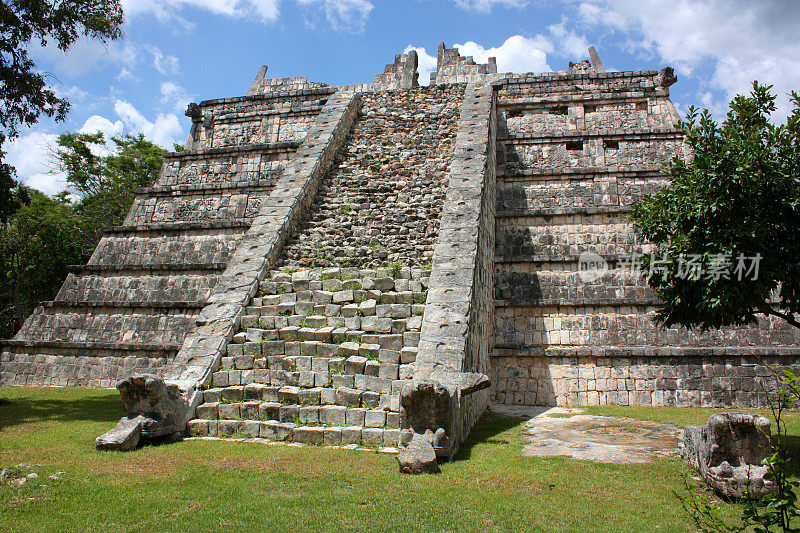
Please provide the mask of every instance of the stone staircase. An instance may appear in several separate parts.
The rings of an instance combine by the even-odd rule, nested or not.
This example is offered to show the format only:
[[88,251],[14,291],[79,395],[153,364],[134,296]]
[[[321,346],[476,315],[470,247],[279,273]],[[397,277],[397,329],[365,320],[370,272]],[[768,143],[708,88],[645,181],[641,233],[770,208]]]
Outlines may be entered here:
[[212,387],[203,391],[203,402],[197,407],[196,418],[189,423],[190,434],[196,437],[243,437],[328,445],[375,448],[397,446],[400,428],[399,391],[412,378],[428,284],[428,270],[404,267],[368,269],[350,268],[285,269],[274,271],[264,280],[241,321],[242,329],[235,335],[219,368],[213,375]]

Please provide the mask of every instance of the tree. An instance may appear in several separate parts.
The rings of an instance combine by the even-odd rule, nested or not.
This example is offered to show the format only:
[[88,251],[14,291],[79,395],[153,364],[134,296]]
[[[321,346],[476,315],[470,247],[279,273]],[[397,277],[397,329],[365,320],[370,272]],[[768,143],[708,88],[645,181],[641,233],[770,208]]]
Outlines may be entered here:
[[68,265],[80,262],[82,255],[76,239],[80,224],[71,204],[64,194],[52,199],[35,189],[26,189],[31,201],[26,205],[22,205],[0,230],[0,296],[3,333],[8,334],[5,330],[11,317],[15,317],[21,322],[41,300],[51,299],[66,276]]
[[135,189],[152,185],[161,166],[165,150],[144,139],[142,135],[111,138],[112,147],[102,133],[92,134],[67,133],[59,137],[56,159],[61,170],[65,172],[71,192],[64,191],[52,199],[37,191],[18,184],[13,191],[15,209],[0,227],[0,337],[10,335],[9,320],[15,316],[21,324],[39,301],[53,298],[68,271],[68,265],[84,263],[90,256],[106,227],[120,224],[131,207]]
[[164,149],[146,140],[141,133],[135,136],[129,135],[120,138],[112,137],[113,148],[109,146],[102,132],[91,134],[66,133],[59,136],[56,157],[59,169],[66,173],[67,182],[80,199],[75,208],[83,227],[83,247],[88,255],[99,240],[103,228],[118,225],[123,221],[133,202],[135,189],[152,185],[158,175],[163,159]]
[[[122,36],[123,13],[119,0],[0,0],[0,200],[9,195],[8,191],[14,187],[14,172],[12,167],[2,163],[3,158],[2,145],[8,139],[13,139],[18,136],[20,126],[32,126],[42,114],[62,122],[68,112],[70,104],[66,99],[57,96],[53,90],[47,86],[48,75],[38,70],[28,54],[30,45],[37,42],[43,46],[52,41],[59,50],[66,51],[82,36],[98,40],[104,43]],[[7,217],[8,213],[0,213]]]
[[751,95],[734,97],[726,118],[720,125],[715,122],[707,109],[700,113],[692,106],[686,118],[677,125],[694,154],[689,158],[676,157],[664,168],[671,181],[669,185],[633,208],[630,215],[636,232],[654,245],[655,252],[641,259],[649,284],[663,303],[657,311],[657,321],[667,326],[678,325],[708,329],[756,322],[758,314],[777,316],[795,327],[800,327],[800,249],[800,97],[793,91],[791,98],[793,109],[785,125],[773,125],[769,117],[775,109],[775,97],[767,86],[754,82]]

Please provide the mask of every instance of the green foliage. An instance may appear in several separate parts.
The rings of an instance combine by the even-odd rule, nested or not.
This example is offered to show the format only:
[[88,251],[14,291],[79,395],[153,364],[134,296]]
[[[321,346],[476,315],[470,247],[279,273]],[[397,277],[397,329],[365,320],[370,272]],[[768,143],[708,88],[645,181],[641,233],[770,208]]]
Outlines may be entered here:
[[[694,107],[678,125],[694,155],[690,158],[675,157],[666,167],[665,172],[671,179],[670,185],[634,207],[631,214],[635,231],[656,246],[656,254],[642,258],[644,269],[655,274],[647,280],[663,304],[657,312],[657,320],[665,325],[680,325],[705,329],[756,322],[759,313],[777,316],[800,328],[793,314],[800,312],[800,240],[796,237],[800,223],[800,95],[792,93],[793,111],[786,124],[777,126],[768,121],[775,108],[775,97],[768,87],[754,82],[750,96],[737,96],[730,104],[730,110],[724,122],[717,124],[706,109],[700,114]],[[687,258],[697,258],[705,269],[698,275],[686,275]],[[745,266],[750,269],[758,256],[758,274],[736,272],[740,258],[751,258]],[[711,267],[722,262],[731,266],[729,275],[713,275]],[[766,302],[773,296],[780,298],[779,310]]]
[[387,267],[392,278],[396,279],[400,277],[401,270],[404,264],[400,261],[393,261],[388,264]]
[[157,177],[166,150],[146,140],[141,133],[136,136],[111,137],[111,147],[102,132],[91,134],[67,133],[59,136],[57,156],[59,169],[64,172],[68,183],[81,199],[76,208],[82,219],[87,240],[87,253],[91,250],[99,239],[104,228],[121,224],[133,202],[136,189],[152,185]]
[[756,532],[781,531],[800,531],[800,527],[792,527],[798,525],[800,514],[797,503],[796,489],[800,486],[800,482],[789,477],[793,464],[798,458],[791,453],[787,440],[788,436],[783,411],[800,407],[800,387],[797,376],[792,370],[787,368],[780,375],[773,369],[779,385],[776,397],[770,404],[773,417],[772,431],[773,453],[762,462],[769,469],[764,478],[772,480],[776,487],[776,492],[765,495],[758,500],[750,500],[746,502],[742,517],[745,523],[752,526]]
[[21,322],[41,300],[51,299],[66,276],[68,265],[80,262],[83,257],[76,237],[80,232],[80,221],[64,194],[52,199],[38,191],[25,188],[25,193],[29,198],[28,204],[20,206],[7,223],[0,227],[0,326],[0,336],[10,336],[9,322],[15,315]]
[[[41,300],[52,299],[67,274],[67,265],[84,263],[92,253],[105,227],[120,224],[130,208],[137,188],[152,185],[162,164],[163,149],[144,139],[142,135],[110,139],[114,145],[109,146],[102,133],[92,134],[67,133],[60,136],[56,156],[61,170],[66,173],[68,185],[78,198],[74,203],[65,191],[53,198],[18,184],[8,191],[11,201],[0,210],[0,337],[10,336],[9,322],[12,316],[18,317],[21,322]],[[0,186],[0,198],[5,189]]]
[[14,176],[14,169],[3,162],[2,145],[6,139],[12,139],[18,136],[20,126],[32,126],[42,114],[63,122],[70,106],[67,100],[58,96],[48,85],[50,75],[39,70],[29,55],[29,50],[37,45],[55,44],[60,51],[66,51],[82,36],[104,43],[122,36],[123,11],[119,0],[7,0],[0,3],[0,206],[12,187],[9,182]]

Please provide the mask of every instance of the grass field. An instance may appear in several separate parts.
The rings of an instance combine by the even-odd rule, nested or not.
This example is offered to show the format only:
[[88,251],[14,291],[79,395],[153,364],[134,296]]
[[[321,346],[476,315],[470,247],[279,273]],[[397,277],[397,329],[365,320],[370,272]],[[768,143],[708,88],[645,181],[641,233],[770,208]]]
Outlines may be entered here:
[[[95,451],[93,438],[114,426],[122,413],[118,392],[108,389],[0,388],[0,469],[26,462],[40,476],[20,488],[0,484],[0,531],[226,531],[397,531],[507,531],[688,531],[693,529],[673,492],[682,490],[682,477],[692,473],[677,457],[643,465],[599,464],[562,458],[533,458],[520,455],[524,420],[484,416],[455,461],[444,465],[440,475],[411,477],[398,474],[395,456],[359,451],[232,442],[192,441],[143,448],[129,453]],[[704,423],[714,410],[692,409],[606,407],[586,409],[589,413],[628,416],[675,424]],[[800,416],[791,414],[790,434],[800,436]],[[738,506],[728,505],[725,513],[733,518],[739,514]],[[47,478],[59,470],[66,473],[59,482]]]

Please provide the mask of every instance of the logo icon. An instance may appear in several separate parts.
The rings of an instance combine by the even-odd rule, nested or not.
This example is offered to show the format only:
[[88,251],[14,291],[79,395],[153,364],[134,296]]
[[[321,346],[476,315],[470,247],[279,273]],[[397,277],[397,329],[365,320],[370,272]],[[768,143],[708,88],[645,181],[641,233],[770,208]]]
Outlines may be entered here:
[[584,252],[579,255],[578,270],[579,276],[583,282],[591,282],[599,279],[609,270],[607,262],[603,257],[595,253],[589,252]]

